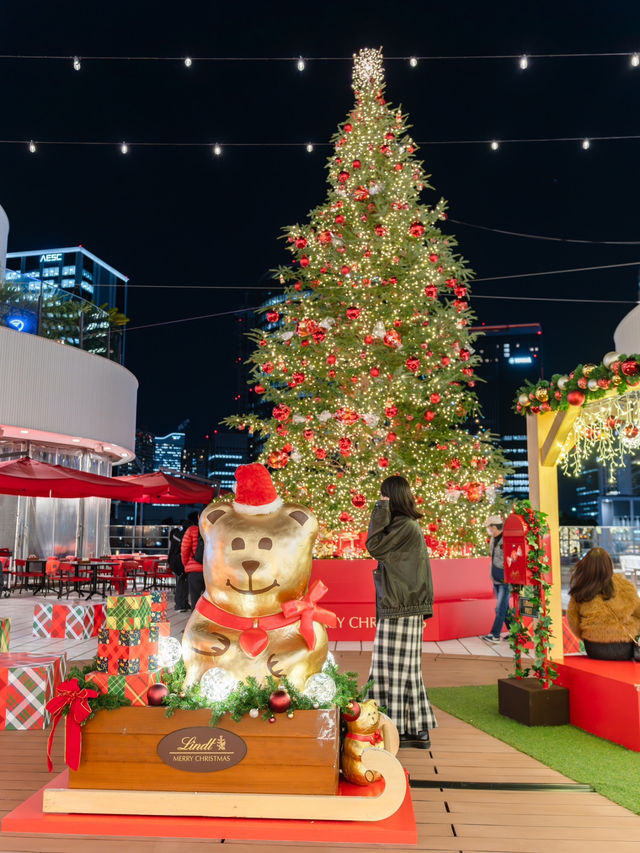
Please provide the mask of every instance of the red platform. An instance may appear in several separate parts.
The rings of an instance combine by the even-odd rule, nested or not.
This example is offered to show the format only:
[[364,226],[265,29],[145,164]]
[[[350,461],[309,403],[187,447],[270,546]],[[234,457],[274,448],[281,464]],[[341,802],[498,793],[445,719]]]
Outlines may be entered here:
[[[490,629],[495,615],[495,602],[488,558],[470,558],[466,559],[431,560],[434,591],[434,616],[426,622],[423,641],[438,641],[484,634]],[[329,589],[321,604],[334,611],[339,619],[337,628],[328,630],[330,641],[373,641],[375,634],[375,595],[372,574],[378,562],[372,559],[352,560],[331,559],[313,561],[312,579],[321,578]]]
[[[42,812],[43,788],[3,818],[0,829],[5,832],[74,835],[129,836],[259,840],[333,844],[344,843],[364,844],[417,845],[417,831],[407,774],[407,786],[405,798],[399,810],[387,819],[379,821],[330,821],[230,818],[70,814],[46,814]],[[341,795],[366,796],[367,789],[341,783]],[[46,787],[62,788],[68,786],[68,770],[50,780]]]
[[582,656],[572,656],[556,664],[558,671],[558,684],[570,690],[570,721],[572,725],[635,751],[640,751],[640,663],[629,661],[601,661]]

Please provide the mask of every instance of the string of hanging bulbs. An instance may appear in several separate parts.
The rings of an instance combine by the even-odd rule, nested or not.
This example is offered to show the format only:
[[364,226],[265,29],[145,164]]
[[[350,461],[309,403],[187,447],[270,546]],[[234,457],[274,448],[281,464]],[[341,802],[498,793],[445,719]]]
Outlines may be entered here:
[[[214,56],[118,56],[100,55],[90,56],[70,55],[16,54],[0,54],[0,60],[39,60],[66,61],[71,63],[73,70],[80,71],[84,62],[140,61],[181,63],[187,68],[191,68],[195,62],[201,63],[222,62],[273,62],[294,63],[298,71],[303,72],[309,63],[324,62],[351,62],[354,56],[338,56],[334,57],[322,56],[311,57],[273,56],[268,57]],[[635,68],[640,67],[640,52],[610,51],[605,52],[494,54],[466,55],[433,55],[385,56],[385,61],[407,63],[412,68],[416,68],[420,62],[445,61],[463,61],[508,60],[515,61],[521,70],[527,70],[533,60],[622,57],[626,58],[630,67]]]
[[[40,146],[75,146],[116,147],[122,155],[128,155],[133,148],[208,148],[215,157],[220,157],[223,153],[224,148],[300,148],[311,154],[317,149],[333,147],[331,142],[233,142],[217,143],[203,142],[141,141],[137,142],[93,140],[40,140],[0,139],[0,145],[13,145],[26,146],[29,153],[36,154]],[[588,151],[594,142],[627,141],[640,141],[640,133],[627,135],[603,135],[588,137],[579,136],[493,139],[441,140],[417,141],[418,146],[466,145],[487,146],[494,152],[500,151],[502,145],[517,144],[533,144],[569,142],[578,143],[582,150]]]

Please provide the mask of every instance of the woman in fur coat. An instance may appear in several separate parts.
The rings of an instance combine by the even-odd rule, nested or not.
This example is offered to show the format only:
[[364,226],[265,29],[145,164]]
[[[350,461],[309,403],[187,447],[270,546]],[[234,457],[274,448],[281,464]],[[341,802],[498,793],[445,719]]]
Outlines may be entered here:
[[633,657],[633,640],[640,632],[640,599],[634,585],[621,574],[614,574],[611,558],[607,551],[601,548],[593,548],[576,564],[572,572],[569,592],[571,597],[567,612],[567,616],[570,628],[577,637],[583,639],[587,656],[601,660],[627,660]]

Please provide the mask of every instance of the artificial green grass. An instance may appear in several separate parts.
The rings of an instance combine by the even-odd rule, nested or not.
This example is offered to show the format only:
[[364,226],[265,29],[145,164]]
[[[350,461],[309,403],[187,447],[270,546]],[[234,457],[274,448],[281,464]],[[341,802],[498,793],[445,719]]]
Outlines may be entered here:
[[429,688],[429,697],[435,706],[508,744],[578,782],[591,785],[600,794],[634,812],[640,813],[640,754],[590,734],[570,725],[528,727],[498,713],[498,690],[496,685]]

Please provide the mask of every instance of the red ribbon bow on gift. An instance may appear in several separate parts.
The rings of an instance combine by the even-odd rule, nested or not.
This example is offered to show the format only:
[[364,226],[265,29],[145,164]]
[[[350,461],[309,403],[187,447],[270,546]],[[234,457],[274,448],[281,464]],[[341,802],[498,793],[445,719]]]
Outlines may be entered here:
[[337,624],[337,618],[335,613],[317,606],[316,602],[327,594],[328,588],[321,580],[316,580],[305,597],[284,602],[281,610],[286,618],[300,618],[300,631],[309,649],[314,650],[316,641],[313,622],[317,621],[331,628],[335,628]]
[[56,696],[47,703],[46,708],[52,715],[53,723],[47,746],[47,766],[50,773],[53,769],[51,754],[53,739],[57,726],[63,715],[64,708],[69,708],[66,718],[65,763],[73,770],[78,770],[80,761],[82,740],[81,725],[91,713],[91,708],[88,700],[99,695],[98,691],[86,688],[80,689],[78,679],[74,678],[59,684]]

